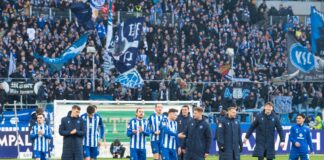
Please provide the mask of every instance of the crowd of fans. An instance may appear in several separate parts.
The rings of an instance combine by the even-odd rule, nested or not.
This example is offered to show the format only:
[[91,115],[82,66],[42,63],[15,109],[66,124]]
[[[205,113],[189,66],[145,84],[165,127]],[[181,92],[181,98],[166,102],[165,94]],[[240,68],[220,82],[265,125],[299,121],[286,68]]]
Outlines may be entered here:
[[[324,83],[304,83],[294,80],[279,85],[272,83],[272,78],[287,74],[287,56],[284,24],[262,25],[257,23],[267,19],[268,15],[293,15],[291,8],[282,6],[278,10],[273,7],[269,8],[264,1],[259,7],[247,0],[194,0],[190,1],[176,0],[155,0],[131,1],[117,0],[114,5],[115,11],[141,12],[146,16],[137,64],[137,68],[146,84],[140,89],[128,89],[113,81],[119,73],[113,69],[110,75],[111,84],[105,83],[103,70],[101,66],[103,51],[96,41],[96,34],[91,35],[88,41],[87,47],[96,47],[96,53],[88,53],[84,51],[70,62],[65,64],[61,71],[53,73],[49,72],[49,66],[33,57],[33,51],[47,57],[58,57],[69,46],[85,32],[74,20],[70,21],[66,18],[49,17],[45,15],[29,16],[29,10],[30,4],[36,6],[65,8],[69,5],[69,1],[51,0],[40,1],[34,0],[5,1],[0,1],[0,77],[3,82],[8,76],[10,53],[16,58],[16,71],[9,76],[14,80],[43,81],[43,85],[37,95],[27,97],[26,102],[31,103],[43,101],[50,102],[56,99],[76,99],[89,100],[90,94],[105,95],[112,95],[113,99],[124,100],[200,100],[207,111],[218,111],[234,101],[233,94],[233,87],[244,88],[243,98],[235,99],[236,103],[243,108],[249,109],[258,107],[275,95],[294,96],[292,101],[294,108],[305,106],[305,102],[311,98],[310,107],[324,107]],[[301,33],[295,38],[310,49],[310,25],[295,23],[289,31]],[[232,63],[234,68],[231,76],[239,78],[248,78],[251,82],[238,82],[232,83],[230,79],[226,78]],[[12,102],[17,97],[7,95],[0,86],[0,103]],[[175,18],[174,24],[170,23],[166,17],[167,13],[173,13]],[[228,48],[233,48],[234,52],[233,60],[227,53]],[[161,18],[153,23],[153,13]],[[103,17],[98,23],[107,21],[107,17]],[[96,80],[92,81],[93,72]],[[94,54],[94,63],[92,60]],[[92,69],[95,64],[95,70]]]

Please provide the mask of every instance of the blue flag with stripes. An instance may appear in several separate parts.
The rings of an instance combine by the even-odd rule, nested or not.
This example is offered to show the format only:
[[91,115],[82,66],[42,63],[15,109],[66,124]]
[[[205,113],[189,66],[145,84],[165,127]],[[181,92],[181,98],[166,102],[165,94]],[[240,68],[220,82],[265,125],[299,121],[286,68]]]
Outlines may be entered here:
[[123,73],[131,69],[135,66],[138,55],[138,48],[140,40],[142,28],[143,26],[144,18],[130,18],[132,19],[128,19],[120,24],[119,27],[117,36],[115,37],[114,46],[115,47],[113,52],[112,55],[114,58],[114,64],[119,72]]
[[81,53],[81,52],[85,47],[87,42],[88,36],[88,34],[86,34],[82,36],[68,48],[66,49],[60,57],[56,58],[50,58],[42,56],[37,53],[33,53],[33,56],[38,59],[42,60],[44,62],[48,65],[49,65],[50,69],[51,72],[60,71],[63,65],[67,62],[75,57]]
[[129,88],[137,88],[141,87],[144,83],[144,82],[141,76],[136,69],[132,69],[128,71],[124,73],[123,73],[116,78],[115,82],[119,82],[122,86]]

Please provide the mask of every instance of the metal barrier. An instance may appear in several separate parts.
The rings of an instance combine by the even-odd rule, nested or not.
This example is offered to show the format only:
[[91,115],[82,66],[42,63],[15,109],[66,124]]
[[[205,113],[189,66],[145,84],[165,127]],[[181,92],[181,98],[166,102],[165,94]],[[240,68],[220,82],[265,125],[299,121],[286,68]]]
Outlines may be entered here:
[[[165,26],[170,24],[171,26],[175,26],[175,24],[179,24],[185,20],[181,17],[180,17],[172,12],[163,13],[159,13],[153,12],[154,13],[132,12],[122,11],[118,11],[114,13],[114,19],[117,23],[118,24],[123,21],[130,18],[135,17],[144,17],[149,20],[151,24],[159,25],[163,25]],[[54,8],[50,8],[40,7],[30,6],[29,16],[38,16],[43,15],[47,17],[47,16],[51,18],[67,18],[70,20],[74,19],[75,16],[72,13],[70,9]],[[269,25],[286,23],[289,16],[269,16],[267,21],[266,21]],[[299,19],[299,23],[307,25],[309,22],[309,15],[297,15],[298,19]],[[106,16],[99,10],[98,13],[98,17],[96,17],[100,19]]]
[[[258,113],[260,113],[261,110],[245,110],[247,111],[237,112],[237,119],[242,123],[251,123],[254,119],[254,115]],[[218,123],[221,116],[221,113],[219,112],[211,112],[203,114],[209,118],[209,123]]]

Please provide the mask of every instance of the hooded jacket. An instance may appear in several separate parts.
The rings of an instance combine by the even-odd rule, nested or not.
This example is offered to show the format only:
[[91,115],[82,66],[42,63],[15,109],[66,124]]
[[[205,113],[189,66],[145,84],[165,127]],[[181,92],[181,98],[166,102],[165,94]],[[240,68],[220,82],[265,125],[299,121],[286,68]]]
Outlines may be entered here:
[[185,159],[191,159],[198,160],[203,159],[205,154],[209,153],[211,142],[211,131],[209,123],[207,123],[205,117],[201,120],[196,120],[191,118],[188,123],[187,130],[184,132],[186,136],[183,143],[182,144],[181,148],[186,149]]

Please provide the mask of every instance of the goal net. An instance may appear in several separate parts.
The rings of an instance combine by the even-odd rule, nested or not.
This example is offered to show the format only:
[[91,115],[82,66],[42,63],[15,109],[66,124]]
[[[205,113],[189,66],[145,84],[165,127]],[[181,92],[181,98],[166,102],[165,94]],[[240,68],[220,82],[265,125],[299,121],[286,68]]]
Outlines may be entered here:
[[[62,118],[66,116],[71,109],[73,105],[78,105],[81,109],[80,115],[86,113],[86,108],[90,105],[96,105],[98,109],[96,113],[99,113],[102,118],[104,124],[105,130],[105,137],[103,145],[99,148],[100,152],[98,157],[107,158],[112,157],[110,150],[110,145],[115,139],[119,139],[125,148],[126,146],[125,156],[129,155],[129,138],[126,134],[128,121],[135,117],[135,111],[137,107],[143,107],[145,112],[144,118],[148,118],[148,116],[154,113],[155,104],[160,103],[163,105],[163,112],[167,112],[170,108],[174,108],[180,110],[183,105],[189,105],[190,110],[191,114],[193,106],[200,106],[200,101],[89,101],[67,100],[55,100],[54,103],[54,148],[52,157],[56,158],[60,158],[62,153],[63,141],[63,137],[59,133],[59,127]],[[147,137],[147,141],[146,148],[148,157],[152,156],[150,144],[149,137]]]

